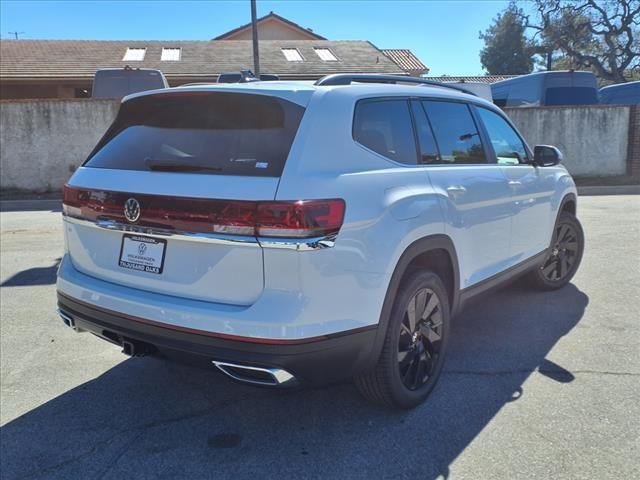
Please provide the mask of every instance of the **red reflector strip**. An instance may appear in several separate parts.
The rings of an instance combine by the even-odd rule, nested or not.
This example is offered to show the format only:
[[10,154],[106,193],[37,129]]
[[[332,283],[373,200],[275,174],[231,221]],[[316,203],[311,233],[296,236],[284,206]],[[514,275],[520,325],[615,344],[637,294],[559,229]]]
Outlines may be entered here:
[[[198,233],[212,233],[260,237],[305,238],[321,237],[338,233],[344,219],[345,202],[341,199],[289,201],[247,201],[189,198],[84,189],[65,185],[63,192],[63,212],[68,215],[94,221],[107,220],[147,227]],[[135,222],[131,222],[126,218],[124,205],[130,197],[138,201],[140,208],[140,216]]]

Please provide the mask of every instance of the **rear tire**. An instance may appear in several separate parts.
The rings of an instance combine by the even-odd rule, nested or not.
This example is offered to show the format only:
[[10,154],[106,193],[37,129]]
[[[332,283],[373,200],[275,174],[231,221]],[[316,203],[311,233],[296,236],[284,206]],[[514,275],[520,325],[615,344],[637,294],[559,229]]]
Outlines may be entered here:
[[372,370],[358,376],[354,379],[357,388],[366,399],[374,403],[404,409],[412,408],[423,402],[433,389],[442,371],[448,338],[450,315],[447,292],[440,278],[432,271],[421,270],[410,274],[402,283],[397,293],[391,313],[381,354],[376,365]]
[[545,291],[555,290],[563,287],[570,282],[580,265],[584,249],[584,234],[581,224],[573,214],[566,212],[561,212],[555,226],[552,241],[548,250],[548,254],[541,266],[530,272],[528,276],[529,282],[534,288]]

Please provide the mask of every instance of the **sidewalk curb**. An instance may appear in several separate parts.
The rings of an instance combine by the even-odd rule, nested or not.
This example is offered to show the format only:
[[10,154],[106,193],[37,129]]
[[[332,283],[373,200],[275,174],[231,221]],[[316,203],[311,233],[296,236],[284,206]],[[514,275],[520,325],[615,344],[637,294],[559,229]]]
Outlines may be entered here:
[[640,185],[621,185],[619,186],[578,186],[577,188],[578,194],[582,196],[597,195],[636,195],[640,194]]
[[41,211],[46,210],[57,211],[61,211],[62,207],[62,199],[37,199],[27,200],[21,199],[23,200],[0,200],[0,211],[4,212],[7,211]]

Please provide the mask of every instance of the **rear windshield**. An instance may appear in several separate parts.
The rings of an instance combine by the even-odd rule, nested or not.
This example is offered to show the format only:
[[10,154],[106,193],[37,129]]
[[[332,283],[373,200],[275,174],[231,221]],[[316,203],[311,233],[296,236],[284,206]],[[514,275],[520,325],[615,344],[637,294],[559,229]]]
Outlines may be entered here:
[[595,88],[587,87],[552,87],[546,89],[545,105],[586,105],[597,104],[598,102],[597,90]]
[[210,174],[279,177],[282,171],[304,112],[303,107],[283,99],[262,95],[222,92],[182,92],[147,96],[130,100],[122,104],[117,119],[85,163],[87,167],[145,171],[167,171]]

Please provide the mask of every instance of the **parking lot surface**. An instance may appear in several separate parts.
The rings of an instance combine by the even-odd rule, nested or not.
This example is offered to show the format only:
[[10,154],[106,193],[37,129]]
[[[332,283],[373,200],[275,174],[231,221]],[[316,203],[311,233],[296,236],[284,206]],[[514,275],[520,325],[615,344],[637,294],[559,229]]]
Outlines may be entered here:
[[75,334],[56,317],[55,273],[63,248],[60,213],[55,203],[4,203],[1,216],[0,325],[1,346],[0,465],[3,479],[42,478],[374,478],[414,479],[457,478],[483,479],[524,478],[640,478],[640,195],[583,197],[579,200],[578,213],[586,231],[586,249],[582,266],[572,283],[556,293],[529,292],[523,281],[474,301],[454,322],[445,372],[428,402],[411,411],[391,411],[364,403],[351,384],[291,392],[257,389],[233,383],[217,371],[199,370],[153,358],[127,359],[119,349],[88,334]]

